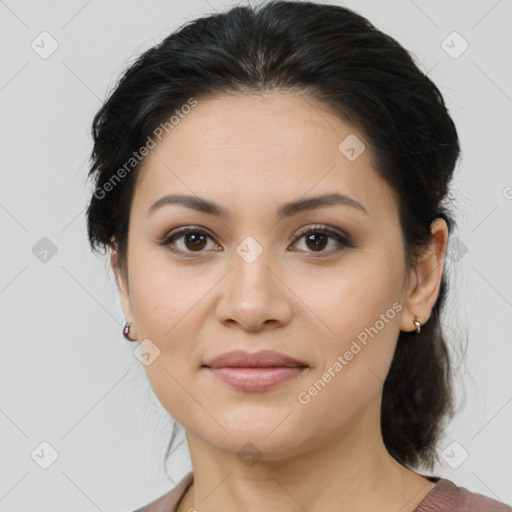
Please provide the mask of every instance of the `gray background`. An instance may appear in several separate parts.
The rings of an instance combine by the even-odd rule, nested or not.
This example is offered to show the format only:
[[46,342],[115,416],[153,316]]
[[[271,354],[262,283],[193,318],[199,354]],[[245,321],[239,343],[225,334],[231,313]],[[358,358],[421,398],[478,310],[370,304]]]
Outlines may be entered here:
[[[163,471],[162,460],[171,430],[169,418],[152,393],[141,365],[121,333],[124,320],[107,259],[92,255],[87,244],[84,213],[90,189],[86,177],[91,146],[90,127],[94,115],[122,70],[139,54],[189,19],[234,5],[213,0],[163,1],[0,1],[0,89],[1,129],[0,216],[2,244],[0,255],[0,306],[2,343],[0,401],[0,510],[21,511],[93,510],[129,511],[157,497],[173,486]],[[441,444],[442,460],[434,472],[474,491],[511,503],[512,406],[511,335],[512,282],[511,259],[512,175],[509,157],[512,107],[511,36],[512,2],[508,0],[450,1],[400,0],[392,1],[343,1],[407,47],[443,93],[460,135],[463,153],[452,189],[458,227],[451,242],[448,262],[451,295],[443,322],[453,347],[469,338],[464,362],[456,356],[458,412]],[[183,445],[167,468],[176,483],[190,468],[187,449]],[[51,462],[52,452],[58,457],[46,470],[40,466]],[[53,38],[59,47],[48,56]]]

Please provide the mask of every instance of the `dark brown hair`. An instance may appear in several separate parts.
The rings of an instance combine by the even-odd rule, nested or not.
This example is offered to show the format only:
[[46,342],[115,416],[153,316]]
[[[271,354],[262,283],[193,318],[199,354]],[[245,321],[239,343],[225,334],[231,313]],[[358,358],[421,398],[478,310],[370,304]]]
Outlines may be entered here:
[[[117,243],[121,265],[125,267],[129,212],[140,162],[133,162],[127,172],[119,173],[135,152],[146,143],[158,127],[190,100],[225,93],[258,93],[264,91],[295,90],[322,101],[341,117],[359,128],[371,145],[376,171],[391,187],[398,201],[407,268],[411,268],[420,250],[430,241],[430,223],[437,217],[445,219],[451,232],[454,221],[443,204],[460,150],[456,129],[438,88],[416,65],[412,56],[394,39],[375,28],[366,18],[342,6],[293,1],[274,1],[255,7],[244,6],[191,21],[140,56],[123,75],[93,121],[94,144],[90,174],[96,188],[87,211],[88,235],[92,249],[107,248],[114,236]],[[412,466],[422,464],[432,468],[437,441],[445,419],[453,410],[449,356],[443,335],[440,316],[447,289],[446,271],[444,272],[438,297],[430,318],[419,333],[401,331],[390,370],[384,385],[381,418],[382,433],[386,449],[399,463]],[[178,428],[176,422],[166,456],[166,461]],[[118,184],[112,181],[116,174],[124,175]]]

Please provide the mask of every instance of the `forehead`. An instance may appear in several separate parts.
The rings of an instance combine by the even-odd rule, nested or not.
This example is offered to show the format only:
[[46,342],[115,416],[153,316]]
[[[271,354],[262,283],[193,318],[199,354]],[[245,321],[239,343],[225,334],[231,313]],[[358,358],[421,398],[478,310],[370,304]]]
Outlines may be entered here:
[[391,191],[375,171],[369,142],[361,131],[332,112],[328,106],[305,94],[280,92],[248,95],[225,95],[198,100],[197,105],[179,120],[146,157],[143,163],[135,195],[147,205],[166,193],[181,192],[208,198],[214,197],[225,204],[233,201],[233,196],[242,194],[245,202],[264,204],[263,199],[285,201],[304,195],[337,192],[351,196],[369,208],[383,206],[392,199]]

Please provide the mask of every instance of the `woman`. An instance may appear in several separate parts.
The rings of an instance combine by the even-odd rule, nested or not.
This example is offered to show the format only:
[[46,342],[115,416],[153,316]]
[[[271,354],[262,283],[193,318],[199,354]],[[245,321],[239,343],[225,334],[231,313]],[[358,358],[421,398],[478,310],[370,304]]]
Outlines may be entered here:
[[420,71],[404,48],[353,11],[335,5],[278,1],[257,8],[239,7],[191,22],[142,55],[124,75],[95,118],[92,176],[96,187],[88,209],[88,232],[92,248],[108,248],[126,320],[124,337],[140,343],[141,358],[153,390],[169,414],[185,429],[193,470],[176,487],[139,511],[344,510],[399,512],[442,510],[510,511],[510,507],[462,488],[447,479],[425,476],[414,468],[432,467],[443,422],[453,411],[449,359],[439,318],[446,295],[445,261],[447,242],[453,221],[444,203],[460,149],[456,130],[437,87]]

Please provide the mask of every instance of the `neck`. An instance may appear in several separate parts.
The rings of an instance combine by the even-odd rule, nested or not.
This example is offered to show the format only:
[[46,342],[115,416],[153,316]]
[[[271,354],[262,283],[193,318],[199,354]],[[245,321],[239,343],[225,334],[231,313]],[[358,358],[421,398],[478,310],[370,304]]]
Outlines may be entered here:
[[[270,455],[262,453],[262,458],[254,464],[250,459],[245,459],[245,465],[234,453],[221,450],[188,432],[187,436],[194,473],[194,483],[180,504],[179,512],[193,509],[217,512],[228,510],[244,510],[248,512],[259,512],[263,510],[279,510],[283,512],[296,512],[300,510],[311,512],[330,510],[368,512],[378,510],[382,512],[412,512],[434,486],[432,482],[399,464],[388,454],[379,431],[379,436],[365,428],[369,421],[359,423],[342,435],[337,431],[331,438],[322,440],[302,451],[297,451],[288,457],[269,460]],[[275,451],[269,450],[273,457],[278,457]]]

